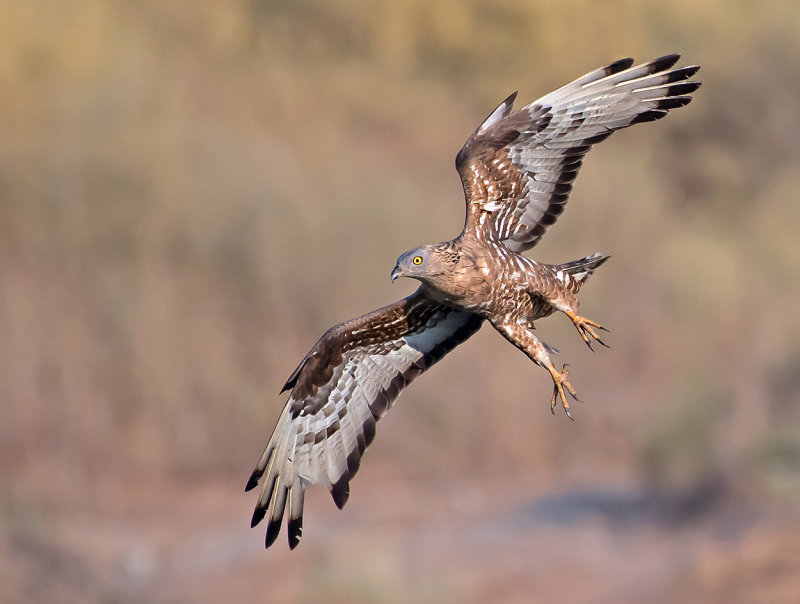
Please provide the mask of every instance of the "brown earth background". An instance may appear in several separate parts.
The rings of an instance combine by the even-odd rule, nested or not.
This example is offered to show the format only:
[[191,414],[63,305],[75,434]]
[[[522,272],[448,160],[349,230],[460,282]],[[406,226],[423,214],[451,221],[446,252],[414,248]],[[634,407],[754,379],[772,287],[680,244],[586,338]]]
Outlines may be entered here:
[[[800,203],[800,3],[707,0],[556,2],[242,0],[238,1],[0,0],[0,602],[800,602]],[[463,200],[452,160],[468,134],[513,89],[525,103],[591,69],[626,55],[642,60],[675,51],[703,67],[695,102],[660,121],[617,134],[590,154],[563,218],[531,255],[543,261],[567,261],[598,250],[615,254],[583,291],[583,312],[611,328],[610,349],[591,354],[563,316],[539,323],[542,339],[558,347],[583,400],[573,422],[548,412],[549,378],[488,327],[413,385],[382,424],[341,513],[320,488],[308,492],[304,542],[291,554],[282,538],[265,552],[262,531],[247,527],[256,496],[241,491],[285,400],[276,393],[301,356],[328,326],[410,294],[413,282],[388,282],[396,256],[417,244],[452,238],[463,223]]]

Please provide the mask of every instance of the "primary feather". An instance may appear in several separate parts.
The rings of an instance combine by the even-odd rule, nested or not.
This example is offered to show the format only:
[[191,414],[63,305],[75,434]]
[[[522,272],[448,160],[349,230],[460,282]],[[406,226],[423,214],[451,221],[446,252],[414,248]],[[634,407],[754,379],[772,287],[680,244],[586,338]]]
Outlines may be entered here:
[[701,83],[687,80],[699,70],[698,65],[673,69],[680,55],[673,54],[633,67],[633,59],[624,59],[592,72],[516,111],[511,111],[516,93],[505,100],[473,134],[458,154],[457,163],[467,201],[467,222],[464,229],[475,228],[482,211],[492,212],[491,223],[498,237],[509,249],[519,252],[532,248],[563,211],[584,157],[593,145],[603,140],[615,131],[636,123],[655,120],[665,116],[669,110],[687,104],[692,99],[688,95],[699,87]]
[[550,373],[554,383],[551,410],[558,396],[569,414],[564,392],[575,395],[564,368],[558,372],[548,355],[555,350],[537,340],[532,323],[557,311],[566,313],[590,348],[601,326],[579,315],[578,290],[608,257],[599,253],[560,265],[541,264],[518,253],[534,246],[562,212],[586,152],[621,127],[662,118],[671,109],[687,104],[700,83],[688,80],[699,67],[673,68],[679,55],[670,55],[633,67],[631,59],[623,59],[588,74],[514,112],[515,92],[499,105],[468,139],[455,160],[468,204],[463,232],[454,240],[411,250],[400,257],[392,275],[418,279],[422,286],[410,297],[332,328],[322,336],[289,377],[283,389],[292,391],[271,437],[246,486],[249,491],[264,481],[251,522],[252,527],[267,518],[266,546],[275,542],[286,513],[290,548],[294,548],[301,538],[304,497],[308,484],[323,484],[341,509],[349,497],[349,484],[375,434],[376,422],[382,418],[405,386],[478,330],[486,319],[507,339]]

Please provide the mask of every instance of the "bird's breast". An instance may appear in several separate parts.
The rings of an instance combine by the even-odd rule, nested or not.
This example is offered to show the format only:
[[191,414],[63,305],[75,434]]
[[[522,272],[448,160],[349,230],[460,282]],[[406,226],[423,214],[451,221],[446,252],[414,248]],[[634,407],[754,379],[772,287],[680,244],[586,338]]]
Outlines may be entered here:
[[462,309],[479,313],[483,309],[488,309],[497,298],[498,286],[503,286],[502,269],[492,258],[485,254],[463,254],[445,279],[437,283],[438,295],[442,297],[442,301]]

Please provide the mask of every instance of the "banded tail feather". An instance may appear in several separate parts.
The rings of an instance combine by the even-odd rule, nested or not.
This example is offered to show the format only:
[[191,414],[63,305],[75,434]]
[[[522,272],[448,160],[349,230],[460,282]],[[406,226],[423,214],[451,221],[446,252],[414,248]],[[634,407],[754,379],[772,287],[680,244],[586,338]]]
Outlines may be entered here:
[[596,253],[586,257],[566,263],[554,266],[553,269],[557,271],[562,271],[572,276],[575,281],[582,285],[593,275],[594,270],[606,262],[613,255],[605,255],[597,251]]

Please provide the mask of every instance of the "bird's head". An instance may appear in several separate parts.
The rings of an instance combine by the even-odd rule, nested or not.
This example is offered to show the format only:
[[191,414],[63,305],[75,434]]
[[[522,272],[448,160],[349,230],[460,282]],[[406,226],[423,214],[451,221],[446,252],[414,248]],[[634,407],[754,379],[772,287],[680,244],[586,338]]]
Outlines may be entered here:
[[391,274],[392,282],[399,277],[408,277],[416,279],[424,283],[429,282],[431,278],[443,274],[449,267],[447,260],[435,245],[424,245],[408,251],[400,256]]

